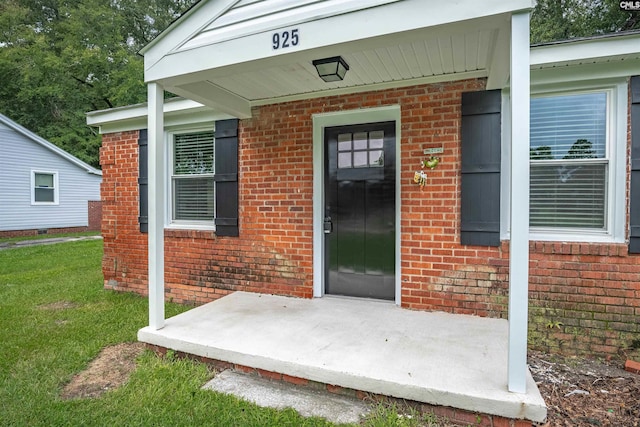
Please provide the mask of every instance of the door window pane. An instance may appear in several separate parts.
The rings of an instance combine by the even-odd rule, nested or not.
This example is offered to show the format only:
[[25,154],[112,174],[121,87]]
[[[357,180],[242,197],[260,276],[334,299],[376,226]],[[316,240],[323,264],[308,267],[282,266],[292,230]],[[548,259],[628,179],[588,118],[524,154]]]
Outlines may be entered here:
[[338,167],[341,168],[351,168],[352,166],[352,154],[350,150],[349,152],[341,153],[338,154]]
[[347,168],[380,167],[384,166],[384,154],[382,149],[384,145],[384,131],[374,131],[370,132],[363,132],[338,134],[338,168],[342,169]]
[[383,166],[384,164],[384,152],[381,150],[375,150],[369,152],[369,166],[375,167],[378,166]]
[[353,141],[353,146],[354,150],[366,150],[368,146],[368,133],[366,132],[359,132],[354,134]]
[[345,134],[339,134],[338,137],[338,150],[341,151],[350,151],[352,148],[352,135],[351,133],[347,133]]
[[384,138],[384,132],[382,131],[374,131],[369,133],[369,148],[373,149],[378,148],[383,148]]
[[367,151],[358,151],[354,152],[354,165],[352,165],[356,168],[369,166],[368,165]]

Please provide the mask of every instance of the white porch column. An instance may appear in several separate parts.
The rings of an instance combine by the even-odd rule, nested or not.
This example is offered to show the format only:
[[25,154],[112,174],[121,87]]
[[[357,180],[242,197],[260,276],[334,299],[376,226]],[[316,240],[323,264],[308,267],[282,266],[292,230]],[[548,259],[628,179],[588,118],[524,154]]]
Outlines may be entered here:
[[166,180],[163,105],[164,92],[162,86],[156,83],[148,83],[148,180],[149,202],[148,259],[149,313],[149,326],[155,330],[161,329],[164,325],[164,230],[165,208],[165,184]]
[[512,392],[526,393],[526,375],[529,265],[529,181],[530,73],[529,12],[512,14],[511,24],[510,74],[511,112],[511,162],[510,185],[511,192],[510,219],[509,304],[508,390]]

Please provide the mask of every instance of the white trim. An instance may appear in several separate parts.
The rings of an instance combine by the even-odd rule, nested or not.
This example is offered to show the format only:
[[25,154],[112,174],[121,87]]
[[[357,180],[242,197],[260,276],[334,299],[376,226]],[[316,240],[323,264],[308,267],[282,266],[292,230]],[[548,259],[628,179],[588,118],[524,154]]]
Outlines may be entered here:
[[[31,206],[55,206],[59,205],[59,186],[58,171],[42,170],[31,170]],[[35,200],[35,174],[52,175],[53,177],[54,202],[39,202]]]
[[148,261],[149,313],[149,327],[157,331],[164,327],[165,320],[164,303],[164,246],[166,178],[166,159],[164,127],[163,101],[164,89],[156,83],[149,83],[148,88],[148,103],[149,107],[148,122],[148,193],[156,197],[149,197]]
[[569,42],[537,46],[531,47],[531,67],[540,68],[547,66],[555,66],[559,64],[576,63],[583,63],[597,60],[602,61],[606,58],[623,57],[635,57],[637,60],[640,53],[638,45],[639,34],[623,35],[592,39],[576,40]]
[[[530,95],[568,95],[580,93],[599,92],[607,92],[607,154],[609,166],[607,196],[607,230],[592,230],[586,229],[574,230],[530,229],[530,240],[539,241],[604,243],[624,243],[625,239],[627,202],[626,198],[627,166],[628,86],[627,79],[597,79],[582,81],[560,81],[552,85],[548,84],[532,86]],[[503,175],[507,176],[509,170],[506,166],[510,160],[509,148],[511,139],[508,129],[508,106],[503,119],[503,136],[502,159]],[[501,206],[507,213],[511,202],[509,201],[510,185],[508,179],[502,179],[501,186],[503,197]],[[501,240],[510,240],[510,219],[504,215],[501,219]],[[508,105],[509,101],[503,96],[504,102]]]
[[[399,1],[399,0],[332,0],[323,2],[309,1],[294,7],[272,5],[267,2],[261,3],[255,8],[251,8],[251,16],[246,12],[242,15],[232,8],[226,13],[214,20],[193,38],[184,42],[176,51],[187,50],[207,45],[214,44],[262,33],[270,32],[277,29],[300,25],[306,23],[376,7]],[[236,15],[230,19],[231,15]]]
[[394,121],[396,125],[396,233],[395,252],[396,261],[395,270],[395,304],[400,306],[401,302],[401,189],[401,109],[399,105],[326,113],[313,115],[313,254],[313,291],[314,297],[321,297],[325,295],[324,283],[325,285],[324,256],[325,251],[323,226],[324,208],[324,128],[375,122]]
[[[147,128],[148,107],[147,102],[128,106],[91,112],[87,113],[87,125],[99,127],[100,134],[137,130]],[[193,100],[181,98],[173,98],[164,101],[164,114],[165,128],[175,129],[201,123],[233,118],[233,116],[219,112]]]
[[509,327],[508,360],[508,390],[517,393],[526,393],[527,373],[528,296],[529,272],[529,186],[530,70],[529,53],[530,13],[513,14],[511,21],[511,47],[510,52],[511,100],[511,202],[510,216],[511,222],[511,238],[509,252],[509,298],[508,313]]
[[[176,127],[165,132],[166,156],[167,161],[166,166],[166,174],[167,180],[165,189],[166,213],[164,222],[167,229],[211,230],[215,232],[215,212],[214,217],[211,221],[197,221],[173,220],[173,153],[174,135],[210,131],[214,131],[214,145],[215,143],[215,123],[211,123],[208,127],[204,122],[198,126],[184,126]],[[215,152],[214,154],[214,162],[215,160]]]

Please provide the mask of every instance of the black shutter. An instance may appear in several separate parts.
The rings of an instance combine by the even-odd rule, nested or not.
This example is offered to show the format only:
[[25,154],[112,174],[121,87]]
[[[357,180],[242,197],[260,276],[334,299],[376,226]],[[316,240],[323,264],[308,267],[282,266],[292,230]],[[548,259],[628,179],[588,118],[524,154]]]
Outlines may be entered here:
[[501,90],[492,91],[470,92],[462,94],[461,144],[462,163],[461,172],[461,241],[463,245],[500,246],[500,178],[501,156]]
[[630,114],[631,126],[631,172],[630,195],[630,235],[628,253],[640,253],[640,76],[635,76],[630,78],[631,94],[631,110]]
[[140,232],[144,233],[148,233],[148,136],[147,129],[143,129],[139,131],[138,148],[138,153],[139,173],[138,177],[139,197],[139,215],[138,219]]
[[216,120],[215,127],[215,178],[216,186],[215,197],[216,215],[215,220],[217,236],[239,236],[238,211],[238,119]]

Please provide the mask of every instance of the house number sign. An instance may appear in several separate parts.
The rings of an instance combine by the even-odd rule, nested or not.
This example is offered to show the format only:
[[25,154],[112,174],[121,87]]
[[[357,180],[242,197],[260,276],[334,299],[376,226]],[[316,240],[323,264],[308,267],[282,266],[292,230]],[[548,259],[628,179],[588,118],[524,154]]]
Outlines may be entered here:
[[299,31],[298,27],[293,29],[280,31],[272,33],[272,48],[275,50],[290,48],[299,44]]

